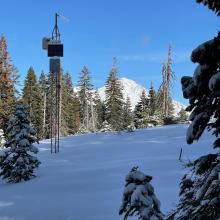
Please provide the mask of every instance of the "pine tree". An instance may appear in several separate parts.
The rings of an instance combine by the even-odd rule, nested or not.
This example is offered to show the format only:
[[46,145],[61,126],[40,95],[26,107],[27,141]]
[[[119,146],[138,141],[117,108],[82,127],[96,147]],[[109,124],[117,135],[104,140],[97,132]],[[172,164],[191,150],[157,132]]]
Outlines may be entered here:
[[162,122],[163,117],[164,107],[164,103],[163,101],[164,99],[163,86],[161,85],[158,90],[156,94],[156,105],[157,109],[156,113],[157,112],[159,117],[161,120]]
[[43,115],[42,122],[41,120],[42,128],[42,137],[45,138],[46,138],[46,116],[47,100],[47,90],[48,88],[46,76],[42,70],[42,72],[40,76],[39,81],[38,83],[41,96],[42,100],[43,100],[42,103],[41,108]]
[[7,44],[6,39],[4,36],[0,35],[0,128],[2,128],[5,132],[7,122],[12,114],[12,106],[15,102],[16,101],[15,92],[16,94],[15,83],[17,82],[18,76],[17,71],[13,64],[12,64],[10,56],[8,52]]
[[103,132],[112,131],[112,127],[111,126],[107,121],[108,120],[105,120],[102,125],[100,131]]
[[149,90],[149,114],[148,125],[151,126],[155,126],[161,124],[163,124],[162,110],[163,108],[163,94],[160,86],[158,92],[155,91],[152,84]]
[[91,114],[90,119],[90,130],[93,132],[97,131],[97,126],[96,128],[97,120],[94,104],[94,100],[92,92],[89,97],[90,111],[90,116]]
[[0,175],[9,182],[17,183],[23,180],[27,181],[36,175],[33,174],[35,168],[39,166],[40,163],[38,159],[30,154],[28,153],[37,153],[38,149],[33,145],[37,140],[35,136],[36,133],[33,127],[30,126],[30,122],[28,118],[28,113],[22,104],[17,104],[15,107],[15,114],[10,119],[6,131],[7,140],[5,144],[6,150],[4,151],[4,155],[1,155],[0,167],[1,169]]
[[42,104],[43,100],[41,95],[34,70],[31,66],[28,71],[23,90],[23,95],[22,100],[28,111],[30,116],[30,120],[37,132],[37,135],[40,139],[43,135],[42,120],[43,119]]
[[80,110],[80,102],[78,102],[77,106],[79,107],[75,112],[75,122],[74,133],[78,133],[80,129],[81,125]]
[[124,214],[124,218],[125,220],[130,216],[138,216],[138,220],[162,220],[165,218],[164,217],[160,210],[160,202],[157,198],[154,192],[154,189],[150,182],[152,180],[152,176],[146,175],[142,172],[138,170],[138,167],[134,167],[129,173],[126,177],[125,180],[126,182],[124,191],[122,204],[119,210],[120,215]]
[[[46,116],[45,125],[46,129],[45,134],[46,138],[51,138],[51,136],[54,136],[55,130],[58,122],[58,118],[56,118],[58,111],[59,113],[59,131],[60,135],[62,135],[63,129],[64,126],[62,122],[63,122],[62,117],[63,119],[62,103],[63,99],[62,101],[63,95],[62,97],[63,83],[63,72],[62,68],[60,72],[55,74],[55,73],[50,72],[47,77],[46,82],[46,110],[45,114]],[[58,106],[57,112],[56,114],[56,109]]]
[[63,135],[76,133],[76,112],[79,111],[80,105],[79,101],[74,91],[73,85],[72,82],[71,76],[68,72],[63,76],[62,103],[62,112],[63,110],[62,117],[63,115],[62,120],[66,122],[63,122],[64,125],[65,123],[65,131],[62,132]]
[[50,128],[50,122],[52,114],[52,107],[51,103],[52,101],[52,97],[54,94],[54,88],[51,89],[52,83],[53,78],[51,73],[49,73],[46,77],[46,100],[45,123],[45,138],[50,138],[50,131],[51,133]]
[[151,86],[149,90],[149,116],[154,116],[157,109],[155,108],[157,108],[156,105],[157,104],[156,101],[156,92],[153,87],[153,85],[151,82]]
[[188,116],[186,110],[185,112],[184,108],[181,108],[181,109],[178,115],[178,120],[181,122],[186,122],[188,120]]
[[128,129],[132,124],[133,120],[132,110],[131,109],[131,104],[130,99],[131,98],[127,97],[124,107],[124,112],[123,114],[124,118],[123,116],[124,120],[124,129]]
[[[187,111],[191,112],[189,119],[191,122],[187,132],[187,143],[192,144],[195,140],[199,140],[205,129],[213,130],[213,133],[217,138],[214,144],[214,148],[219,148],[220,146],[219,130],[220,124],[220,75],[219,69],[220,63],[220,32],[216,38],[204,43],[192,51],[191,58],[192,62],[199,63],[194,73],[193,77],[185,76],[181,79],[183,94],[184,98],[189,99],[189,107],[187,107]],[[171,212],[167,219],[172,220],[183,220],[187,219],[194,220],[205,220],[203,219],[218,220],[220,217],[220,181],[219,177],[220,167],[220,153],[218,152],[215,154],[209,154],[201,157],[188,165],[192,171],[183,177],[180,186],[180,200],[175,210]],[[219,1],[203,0],[205,1],[198,1],[209,5],[210,8],[220,15],[220,8]],[[211,118],[215,119],[210,122]]]
[[79,93],[79,98],[81,106],[81,118],[82,126],[87,130],[89,130],[89,120],[90,104],[89,106],[90,101],[90,97],[93,86],[91,82],[91,80],[88,68],[84,66],[81,72],[80,72],[78,84],[79,90],[78,95]]
[[149,110],[149,100],[147,96],[145,91],[143,90],[142,94],[141,95],[140,100],[135,107],[134,114],[134,119],[135,127],[138,128],[144,128],[148,126]]
[[116,59],[113,59],[113,65],[106,82],[106,91],[105,89],[106,98],[105,102],[106,108],[106,118],[112,129],[118,131],[123,130],[123,103],[124,105],[123,99],[122,88],[117,75],[118,71],[116,67]]
[[104,102],[102,102],[97,90],[96,89],[94,96],[95,112],[96,122],[96,126],[98,130],[102,128],[102,125],[105,120],[105,111],[106,111]]

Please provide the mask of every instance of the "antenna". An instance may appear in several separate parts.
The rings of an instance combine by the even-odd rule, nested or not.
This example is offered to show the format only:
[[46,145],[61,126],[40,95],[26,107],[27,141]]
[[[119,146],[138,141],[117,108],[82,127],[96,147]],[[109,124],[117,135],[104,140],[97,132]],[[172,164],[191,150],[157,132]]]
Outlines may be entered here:
[[55,24],[54,28],[52,32],[52,40],[60,41],[60,36],[61,36],[58,26],[58,17],[62,19],[64,21],[69,22],[69,19],[64,16],[57,13],[55,13]]
[[55,24],[54,28],[52,32],[52,40],[54,40],[59,41],[60,39],[60,34],[57,21],[59,19],[57,19],[59,15],[56,13],[55,14]]
[[68,18],[62,15],[58,14],[58,15],[63,21],[68,22],[70,21]]

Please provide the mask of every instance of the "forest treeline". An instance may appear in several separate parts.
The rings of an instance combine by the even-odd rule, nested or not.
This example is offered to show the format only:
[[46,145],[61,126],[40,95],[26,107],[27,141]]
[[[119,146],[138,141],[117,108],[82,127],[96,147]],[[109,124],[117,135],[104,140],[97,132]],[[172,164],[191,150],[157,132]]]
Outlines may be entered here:
[[[167,62],[163,62],[162,69],[161,85],[156,92],[151,82],[148,95],[144,90],[142,93],[139,101],[133,110],[131,104],[129,97],[123,97],[123,88],[118,79],[118,71],[116,58],[113,58],[113,63],[106,80],[105,87],[106,101],[101,100],[97,90],[94,89],[89,69],[85,65],[80,72],[75,89],[72,82],[71,74],[62,70],[60,73],[60,134],[63,136],[77,133],[81,133],[112,130],[115,131],[127,130],[131,131],[136,128],[144,128],[160,124],[164,124],[175,123],[178,119],[173,116],[173,107],[171,95],[171,86],[175,75],[172,69],[171,50],[171,46],[169,46]],[[8,50],[6,39],[2,34],[0,37],[0,128],[4,131],[10,116],[13,112],[13,105],[17,103],[23,103],[28,111],[31,124],[33,125],[37,132],[38,139],[49,138],[50,134],[49,127],[50,122],[52,93],[50,91],[51,74],[46,74],[42,71],[38,79],[34,69],[31,66],[27,71],[23,87],[18,91],[16,90],[19,77],[18,72],[11,60]],[[187,119],[186,112],[182,109],[179,114],[178,120],[183,121]]]

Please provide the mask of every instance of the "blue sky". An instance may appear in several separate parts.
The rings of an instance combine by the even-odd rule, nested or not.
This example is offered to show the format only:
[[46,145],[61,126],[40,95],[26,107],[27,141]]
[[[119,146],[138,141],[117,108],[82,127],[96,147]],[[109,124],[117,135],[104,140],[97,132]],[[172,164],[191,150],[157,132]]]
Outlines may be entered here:
[[173,69],[176,74],[176,80],[174,83],[172,94],[175,99],[186,104],[188,102],[182,98],[180,79],[182,75],[192,75],[196,66],[190,60],[191,50],[201,43],[212,38],[216,35],[219,30],[219,18],[212,12],[202,5],[196,4],[194,0],[185,0],[181,1],[173,0],[158,0],[156,1],[144,0],[45,0],[9,0],[1,2],[0,25],[0,32],[6,36],[8,43],[10,55],[21,76],[20,81],[21,86],[29,66],[33,66],[38,76],[43,69],[46,73],[48,69],[48,59],[45,52],[41,48],[41,39],[45,36],[50,36],[54,23],[54,13],[57,12],[69,18],[69,22],[59,21],[59,27],[61,32],[65,50],[62,62],[64,70],[70,72],[74,82],[77,82],[79,72],[85,64],[90,70],[94,86],[99,87],[104,84],[112,64],[112,57],[118,57],[119,76],[132,79],[144,86],[149,88],[151,81],[157,89],[161,82],[161,73],[162,63],[167,57],[168,44],[171,42],[173,46]]

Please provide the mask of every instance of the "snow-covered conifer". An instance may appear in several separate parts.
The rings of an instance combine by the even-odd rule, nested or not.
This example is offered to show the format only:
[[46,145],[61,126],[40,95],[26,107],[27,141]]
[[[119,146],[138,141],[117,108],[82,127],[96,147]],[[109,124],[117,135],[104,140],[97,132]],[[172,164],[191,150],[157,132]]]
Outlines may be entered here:
[[134,119],[135,127],[138,128],[146,128],[148,126],[149,110],[149,100],[147,96],[145,91],[143,90],[142,94],[141,95],[140,100],[135,107],[134,112]]
[[42,128],[43,114],[42,107],[43,101],[40,90],[39,85],[37,82],[37,80],[35,72],[33,68],[31,66],[28,70],[26,78],[24,84],[23,92],[23,96],[22,99],[24,104],[28,111],[30,120],[36,130],[37,134],[37,137],[40,138],[43,136],[43,126]]
[[107,122],[109,121],[105,120],[102,125],[101,129],[99,130],[102,132],[111,131],[112,130],[111,125]]
[[78,88],[79,88],[78,95],[80,103],[81,109],[80,111],[81,121],[84,127],[89,131],[89,127],[90,109],[90,98],[93,87],[92,83],[91,82],[90,72],[88,68],[85,66],[84,66],[79,75]]
[[40,162],[36,157],[32,156],[32,153],[37,153],[38,149],[33,145],[37,140],[35,136],[37,132],[30,126],[30,122],[28,118],[28,113],[23,105],[17,104],[15,107],[15,111],[14,115],[10,119],[6,131],[6,137],[7,137],[5,145],[5,150],[1,157],[0,166],[1,170],[0,175],[9,182],[13,182],[14,183],[19,182],[23,180],[27,181],[28,180],[35,176],[34,173],[34,169],[39,166]]
[[131,108],[131,104],[130,99],[128,96],[124,105],[124,110],[123,114],[124,122],[124,129],[132,128],[131,127],[131,126],[133,123],[133,116]]
[[218,220],[220,217],[220,181],[218,177],[220,170],[220,157],[216,154],[209,154],[199,158],[189,165],[191,172],[183,177],[180,186],[181,187],[180,194],[180,201],[176,209],[168,215],[167,219],[170,220]]
[[98,130],[102,128],[102,125],[105,120],[105,106],[104,102],[101,101],[100,95],[99,95],[97,90],[96,89],[94,96],[94,105],[96,106],[94,106],[96,121],[96,126]]
[[185,112],[184,108],[181,108],[180,112],[178,114],[178,121],[182,122],[186,122],[188,120],[188,116],[186,110]]
[[156,90],[155,92],[152,82],[149,90],[149,114],[150,116],[154,116],[157,108],[156,103]]
[[119,80],[118,79],[118,71],[116,67],[116,58],[114,58],[113,61],[113,65],[106,82],[106,87],[105,92],[106,98],[105,102],[106,110],[106,119],[111,126],[113,130],[118,131],[119,131],[123,130],[124,126],[123,113],[123,105],[124,107],[123,95],[122,91],[123,89]]
[[208,6],[209,8],[210,9],[214,11],[216,13],[217,13],[218,16],[220,16],[220,1],[218,0],[195,0],[199,3],[203,3],[203,4]]
[[123,195],[123,199],[122,204],[119,210],[120,215],[124,214],[124,220],[125,220],[130,216],[132,216],[137,215],[139,220],[160,220],[164,219],[164,217],[160,210],[160,203],[156,196],[154,192],[154,189],[150,182],[152,179],[152,177],[144,174],[144,173],[138,170],[138,167],[134,167],[125,178],[126,183]]
[[[187,132],[187,143],[190,144],[199,139],[206,128],[212,130],[217,139],[214,143],[214,148],[220,148],[220,97],[219,88],[220,76],[219,72],[220,62],[220,32],[217,37],[202,44],[192,51],[191,61],[198,64],[192,77],[186,76],[181,79],[183,94],[184,98],[189,99],[190,106],[186,109],[191,112],[189,119],[191,122]],[[219,178],[220,168],[220,154],[219,153],[206,155],[201,157],[194,162],[190,164],[191,170],[190,174],[184,176],[181,182],[180,187],[181,187],[180,194],[181,197],[176,209],[171,212],[167,219],[172,220],[216,220],[220,219],[220,182]],[[219,1],[211,0],[197,1],[209,5],[209,7],[217,12],[220,8]]]

